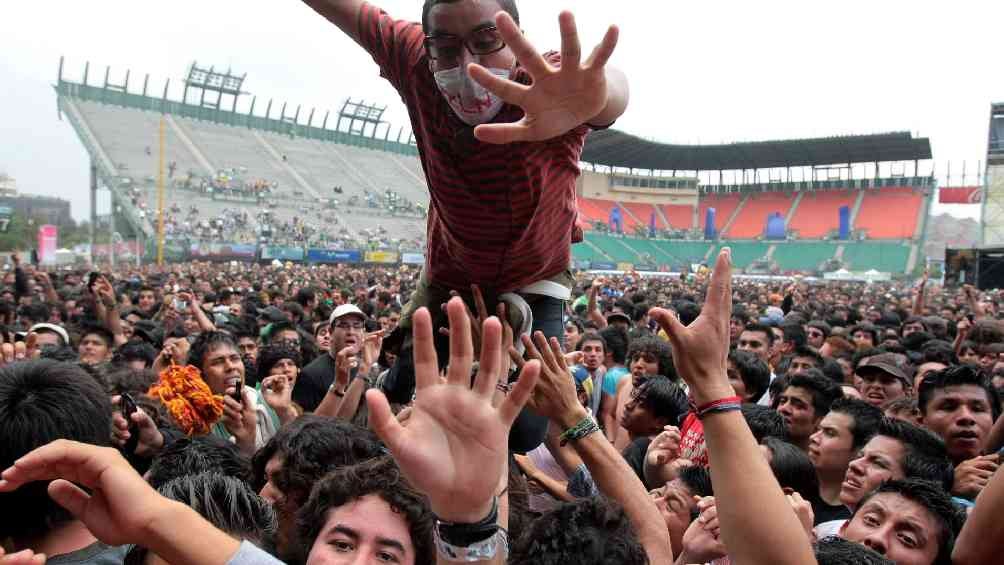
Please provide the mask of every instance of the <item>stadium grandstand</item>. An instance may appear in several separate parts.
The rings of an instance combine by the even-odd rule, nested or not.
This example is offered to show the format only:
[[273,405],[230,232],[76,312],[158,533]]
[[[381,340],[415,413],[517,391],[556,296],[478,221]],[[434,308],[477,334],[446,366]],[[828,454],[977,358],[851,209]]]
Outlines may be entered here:
[[[168,258],[251,258],[328,261],[421,262],[429,198],[417,149],[406,134],[382,120],[382,107],[347,101],[336,115],[264,103],[242,91],[244,77],[192,64],[180,100],[169,97],[170,81],[159,96],[148,90],[149,76],[141,86],[111,82],[108,68],[99,84],[89,77],[89,64],[78,82],[64,77],[62,60],[56,89],[60,113],[72,126],[92,159],[92,192],[100,186],[110,191],[122,235],[147,242],[148,252],[158,232],[158,178],[165,185],[164,230]],[[698,146],[656,143],[615,130],[594,131],[587,140],[577,192],[583,241],[572,248],[576,267],[595,270],[684,271],[705,263],[726,243],[732,247],[735,265],[749,274],[819,274],[844,270],[901,276],[922,267],[926,221],[936,187],[933,175],[921,173],[932,159],[929,140],[902,133]]]

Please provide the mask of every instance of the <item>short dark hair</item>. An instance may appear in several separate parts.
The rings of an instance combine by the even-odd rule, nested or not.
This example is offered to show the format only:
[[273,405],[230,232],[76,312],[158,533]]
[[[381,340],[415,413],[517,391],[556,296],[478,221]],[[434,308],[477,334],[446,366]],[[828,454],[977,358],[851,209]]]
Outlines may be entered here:
[[860,399],[848,397],[843,397],[835,400],[830,407],[830,412],[834,412],[847,415],[852,419],[850,429],[852,436],[852,449],[861,449],[878,431],[880,422],[883,418],[882,410]]
[[204,363],[206,354],[219,347],[228,346],[232,348],[236,351],[238,348],[235,338],[229,333],[217,330],[200,333],[192,344],[189,353],[188,363],[201,371]]
[[689,409],[687,394],[681,386],[667,378],[662,376],[656,376],[645,381],[635,392],[637,401],[648,408],[656,418],[664,418],[672,425],[679,425]]
[[314,487],[308,500],[299,511],[297,521],[299,537],[303,545],[304,555],[309,552],[325,523],[330,510],[343,506],[368,495],[378,496],[406,521],[415,551],[415,563],[435,563],[435,553],[433,539],[435,520],[426,498],[408,483],[391,457],[381,457],[337,469],[325,476]]
[[824,358],[814,349],[805,345],[797,346],[794,351],[790,356],[791,358],[800,357],[806,357],[813,360],[817,369],[821,369],[824,363]]
[[651,355],[655,357],[659,366],[659,375],[664,376],[674,381],[679,379],[674,366],[671,346],[665,340],[652,336],[642,336],[631,341],[627,356],[627,361],[631,364],[638,356],[647,355]]
[[584,334],[579,341],[576,348],[577,351],[581,351],[584,344],[588,342],[598,342],[602,344],[605,352],[607,351],[607,347],[606,340],[598,333],[590,331]]
[[[277,527],[277,518],[272,506],[257,494],[244,481],[216,472],[205,472],[197,474],[181,476],[161,486],[158,490],[166,498],[180,502],[190,507],[214,526],[227,534],[258,545],[275,534]],[[142,565],[149,551],[140,545],[135,545],[126,555],[123,565]]]
[[[109,446],[113,410],[107,394],[97,382],[77,365],[49,360],[34,360],[9,364],[0,368],[0,446],[0,468],[6,469],[31,451],[58,439],[66,439],[99,446]],[[10,537],[19,540],[42,535],[57,526],[72,521],[72,515],[53,501],[47,494],[48,482],[32,482],[13,492],[0,493],[0,506],[9,510],[0,513],[0,538]]]
[[316,294],[314,290],[308,287],[300,288],[295,296],[295,301],[302,307],[304,307],[310,302],[316,298]]
[[530,565],[560,563],[575,563],[583,565],[601,565],[611,563],[648,564],[648,558],[633,526],[621,507],[602,497],[594,497],[563,504],[543,515],[530,525],[523,537],[516,541],[508,564],[513,565]]
[[790,342],[797,348],[804,347],[807,343],[807,334],[802,324],[786,322],[780,325],[783,335],[783,340],[786,342]]
[[787,441],[789,437],[788,428],[782,416],[775,410],[770,409],[769,407],[751,403],[746,403],[742,405],[742,414],[754,437],[758,443],[767,437],[775,437]]
[[757,322],[746,324],[744,331],[751,332],[762,333],[766,334],[767,344],[769,346],[773,346],[775,340],[775,336],[771,328],[764,324]]
[[869,500],[876,496],[889,493],[901,496],[916,503],[930,512],[939,526],[938,541],[938,552],[934,562],[935,565],[948,565],[952,563],[951,557],[957,537],[965,522],[965,514],[956,506],[948,492],[937,483],[921,479],[907,478],[909,479],[888,481],[864,497],[856,508],[854,514],[860,511]]
[[106,345],[110,348],[114,347],[114,334],[104,326],[96,323],[87,323],[81,327],[80,336],[81,342],[87,335],[98,335],[101,339],[105,341]]
[[951,489],[954,479],[954,468],[948,456],[947,449],[943,440],[931,431],[901,420],[883,417],[876,434],[895,439],[903,445],[905,453],[901,464],[906,478],[914,478],[938,482],[947,490]]
[[770,367],[758,356],[747,351],[734,350],[729,353],[729,360],[733,362],[742,380],[746,387],[747,393],[752,399],[758,399],[768,390],[771,374]]
[[252,477],[251,466],[248,460],[242,456],[236,445],[215,436],[208,435],[191,438],[183,437],[166,445],[155,457],[146,475],[148,483],[155,488],[159,488],[163,485],[180,477],[205,472],[217,472],[227,476],[233,477],[250,484]]
[[826,322],[822,320],[811,320],[807,325],[808,328],[812,328],[820,330],[824,334],[824,339],[829,337],[832,333],[832,327]]
[[696,303],[690,300],[677,300],[672,306],[674,311],[676,311],[678,318],[683,325],[688,326],[700,316],[701,312],[701,307]]
[[770,450],[771,454],[770,467],[781,488],[790,488],[801,495],[808,501],[815,501],[819,499],[819,483],[815,468],[805,451],[795,445],[775,437],[767,437],[760,443]]
[[[453,3],[459,0],[424,0],[421,21],[423,29],[427,34],[429,30],[428,19],[429,13],[434,6],[440,4]],[[499,5],[501,9],[510,15],[517,25],[521,24],[515,0],[495,0]]]
[[928,406],[937,391],[948,387],[970,385],[980,388],[986,393],[988,401],[991,407],[992,415],[994,422],[1001,414],[1001,407],[1000,398],[997,391],[983,374],[973,367],[966,365],[956,365],[943,370],[929,373],[922,379],[918,393],[918,407],[922,415],[926,414]]
[[252,458],[254,488],[260,490],[268,480],[264,471],[269,461],[278,454],[283,460],[282,467],[273,479],[277,488],[288,498],[299,504],[306,500],[310,493],[311,487],[327,473],[335,469],[348,466],[379,456],[382,452],[380,442],[373,433],[366,429],[343,421],[312,415],[304,415],[281,429]]
[[890,560],[862,544],[856,543],[837,536],[829,536],[818,541],[814,547],[816,560],[818,565],[896,565],[894,561]]
[[840,386],[827,378],[818,370],[811,370],[806,373],[787,376],[786,388],[801,388],[810,392],[816,418],[821,418],[828,413],[833,402],[844,395]]
[[709,470],[707,468],[697,465],[682,467],[678,472],[677,477],[690,491],[692,495],[703,497],[714,496],[713,487]]
[[923,363],[930,362],[938,362],[949,365],[959,365],[959,359],[952,344],[943,340],[934,339],[925,343],[921,349]]
[[615,327],[609,326],[598,333],[603,339],[606,345],[605,352],[610,354],[614,362],[620,364],[625,363],[626,359],[628,344],[628,338],[625,332]]
[[118,348],[113,356],[113,364],[125,364],[135,360],[143,361],[147,368],[152,367],[153,363],[157,356],[157,352],[152,345],[144,341],[131,341],[122,345]]

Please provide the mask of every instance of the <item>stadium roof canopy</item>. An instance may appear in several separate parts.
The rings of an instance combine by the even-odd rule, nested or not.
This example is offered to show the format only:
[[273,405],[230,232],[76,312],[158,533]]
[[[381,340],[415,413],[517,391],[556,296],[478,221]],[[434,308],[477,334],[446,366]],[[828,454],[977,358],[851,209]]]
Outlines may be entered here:
[[793,140],[736,143],[719,145],[677,145],[655,142],[615,130],[599,130],[591,133],[587,139],[581,160],[588,163],[613,167],[665,171],[706,171],[755,169],[859,163],[926,160],[932,157],[929,138],[915,138],[908,132]]

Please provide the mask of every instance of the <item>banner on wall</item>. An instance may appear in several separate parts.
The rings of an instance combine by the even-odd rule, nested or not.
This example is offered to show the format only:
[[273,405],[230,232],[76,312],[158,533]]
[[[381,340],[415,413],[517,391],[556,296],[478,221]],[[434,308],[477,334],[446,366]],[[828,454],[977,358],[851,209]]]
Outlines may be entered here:
[[261,260],[268,260],[293,261],[298,262],[304,260],[305,253],[303,248],[293,247],[263,246],[261,254]]
[[633,267],[638,271],[645,272],[655,272],[659,270],[657,265],[651,264],[637,264]]
[[328,264],[339,263],[359,263],[362,259],[362,255],[360,251],[356,250],[341,250],[319,249],[316,248],[307,250],[307,262]]
[[421,253],[403,253],[401,256],[401,262],[405,264],[412,265],[423,265],[425,261],[424,255]]
[[590,262],[590,270],[616,270],[617,265],[615,263],[607,262]]
[[192,243],[190,247],[190,258],[196,260],[254,260],[256,255],[257,249],[254,244],[218,243]]
[[58,227],[53,225],[46,224],[39,227],[38,234],[38,255],[39,263],[43,265],[51,265],[55,263],[55,254],[57,246],[58,236]]
[[617,270],[622,271],[630,271],[634,269],[634,265],[630,263],[617,263]]
[[982,188],[978,186],[970,186],[968,187],[948,187],[939,189],[939,202],[945,204],[980,204],[982,201]]
[[393,252],[377,251],[371,251],[365,253],[365,262],[368,263],[391,264],[398,262],[399,258],[398,254]]

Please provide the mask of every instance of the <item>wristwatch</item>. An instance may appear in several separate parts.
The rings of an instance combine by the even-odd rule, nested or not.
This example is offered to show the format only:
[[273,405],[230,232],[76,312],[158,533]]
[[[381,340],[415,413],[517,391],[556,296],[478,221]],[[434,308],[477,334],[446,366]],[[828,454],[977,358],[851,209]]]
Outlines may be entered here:
[[329,386],[328,392],[331,393],[340,398],[343,398],[346,394],[346,390],[339,390],[334,383]]

